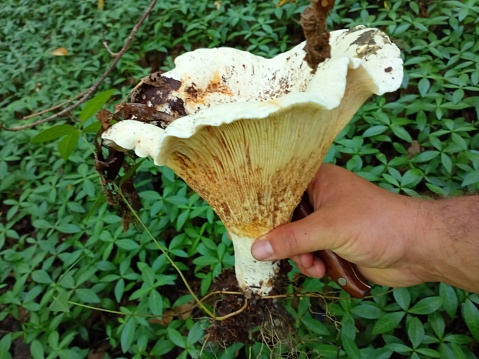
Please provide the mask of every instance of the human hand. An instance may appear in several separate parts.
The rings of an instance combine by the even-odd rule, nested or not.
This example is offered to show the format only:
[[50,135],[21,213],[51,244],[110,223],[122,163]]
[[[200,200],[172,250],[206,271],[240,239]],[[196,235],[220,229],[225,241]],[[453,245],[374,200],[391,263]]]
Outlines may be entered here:
[[341,257],[355,264],[364,276],[375,283],[394,287],[415,285],[425,281],[420,270],[423,252],[417,247],[417,241],[421,239],[423,205],[425,201],[391,193],[372,184],[353,173],[333,165],[323,164],[308,189],[309,200],[313,204],[315,212],[302,220],[280,226],[255,242],[252,249],[253,256],[260,260],[272,260],[290,258],[294,261],[302,273],[311,277],[322,277],[325,273],[324,263],[315,255],[316,251],[326,249],[332,250]]

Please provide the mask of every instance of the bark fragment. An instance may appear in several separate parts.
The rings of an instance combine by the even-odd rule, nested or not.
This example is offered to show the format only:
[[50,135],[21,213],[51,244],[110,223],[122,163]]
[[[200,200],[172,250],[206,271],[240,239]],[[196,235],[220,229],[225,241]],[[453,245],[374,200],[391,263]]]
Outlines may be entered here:
[[312,69],[312,72],[315,73],[318,65],[331,56],[331,50],[329,42],[329,33],[326,28],[327,15],[334,5],[334,0],[311,0],[311,4],[304,11],[301,17],[301,23],[306,40],[306,44],[305,49],[306,53],[305,60]]

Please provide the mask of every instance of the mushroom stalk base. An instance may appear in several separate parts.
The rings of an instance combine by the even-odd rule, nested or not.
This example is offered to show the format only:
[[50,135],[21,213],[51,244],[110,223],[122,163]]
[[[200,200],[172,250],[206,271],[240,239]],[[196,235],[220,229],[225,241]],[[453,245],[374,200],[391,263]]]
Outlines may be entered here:
[[279,261],[257,261],[251,254],[251,248],[255,239],[246,237],[240,237],[230,232],[234,247],[235,261],[235,271],[237,280],[240,288],[244,291],[251,290],[251,292],[262,296],[268,295],[274,284],[274,279],[279,271]]

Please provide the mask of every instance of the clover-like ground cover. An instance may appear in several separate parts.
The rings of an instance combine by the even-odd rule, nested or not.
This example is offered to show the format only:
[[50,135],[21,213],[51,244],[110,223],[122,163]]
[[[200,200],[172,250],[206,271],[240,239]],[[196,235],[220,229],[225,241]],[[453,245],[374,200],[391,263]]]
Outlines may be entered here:
[[[120,217],[103,201],[98,176],[93,170],[92,134],[84,130],[97,120],[91,116],[79,124],[82,109],[53,122],[19,132],[0,131],[0,357],[100,358],[197,357],[205,358],[270,357],[270,350],[259,341],[250,345],[235,344],[227,348],[203,346],[204,332],[208,324],[169,262],[139,226],[123,232]],[[329,20],[330,29],[363,25],[380,28],[398,43],[404,55],[406,76],[399,92],[367,102],[349,126],[339,135],[327,158],[390,190],[410,195],[447,196],[479,191],[479,135],[478,131],[479,75],[478,63],[479,7],[475,1],[394,1],[374,2],[345,0],[336,5]],[[405,289],[373,288],[371,299],[351,300],[328,283],[302,277],[293,268],[290,285],[306,293],[315,292],[334,295],[335,299],[306,296],[284,299],[299,335],[296,357],[459,357],[476,358],[479,351],[479,296],[442,284],[428,284]],[[6,127],[24,124],[21,117],[66,100],[92,84],[112,60],[102,43],[104,37],[113,53],[118,50],[149,2],[140,1],[105,2],[103,10],[97,8],[101,2],[23,1],[5,0],[0,10],[1,39],[0,44],[0,122]],[[140,78],[153,71],[170,69],[175,55],[200,47],[232,46],[270,57],[289,48],[303,39],[298,18],[308,1],[287,1],[279,8],[276,1],[180,1],[159,3],[116,68],[99,90],[117,89],[112,100],[122,99]],[[146,160],[138,166],[138,187],[142,204],[141,219],[172,257],[198,296],[206,295],[219,271],[232,266],[231,243],[210,208],[167,170],[159,170]],[[79,134],[65,133],[58,140],[33,143],[29,141],[44,130],[58,124],[70,124]],[[62,57],[49,54],[62,47],[69,52]],[[109,310],[105,313],[79,304]],[[160,175],[151,179],[150,172]]]

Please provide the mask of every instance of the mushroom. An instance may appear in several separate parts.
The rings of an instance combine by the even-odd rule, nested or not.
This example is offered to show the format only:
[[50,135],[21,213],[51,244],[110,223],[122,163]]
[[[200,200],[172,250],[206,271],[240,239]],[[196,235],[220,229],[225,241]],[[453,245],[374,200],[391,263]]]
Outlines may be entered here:
[[168,166],[194,190],[207,201],[220,218],[231,235],[235,253],[235,271],[240,288],[264,296],[270,292],[279,269],[278,262],[258,262],[251,255],[250,250],[254,240],[281,224],[288,223],[307,186],[317,171],[333,140],[365,101],[373,94],[379,95],[398,89],[402,81],[403,71],[399,50],[384,33],[376,29],[357,27],[350,30],[338,30],[330,33],[331,57],[319,65],[314,74],[305,61],[304,43],[269,60],[240,50],[225,48],[196,50],[177,57],[174,70],[158,75],[151,75],[143,80],[133,99],[159,111],[178,118],[164,129],[149,123],[126,119],[115,124],[102,134],[104,144],[124,151],[133,149],[139,157],[151,156],[155,164]]

